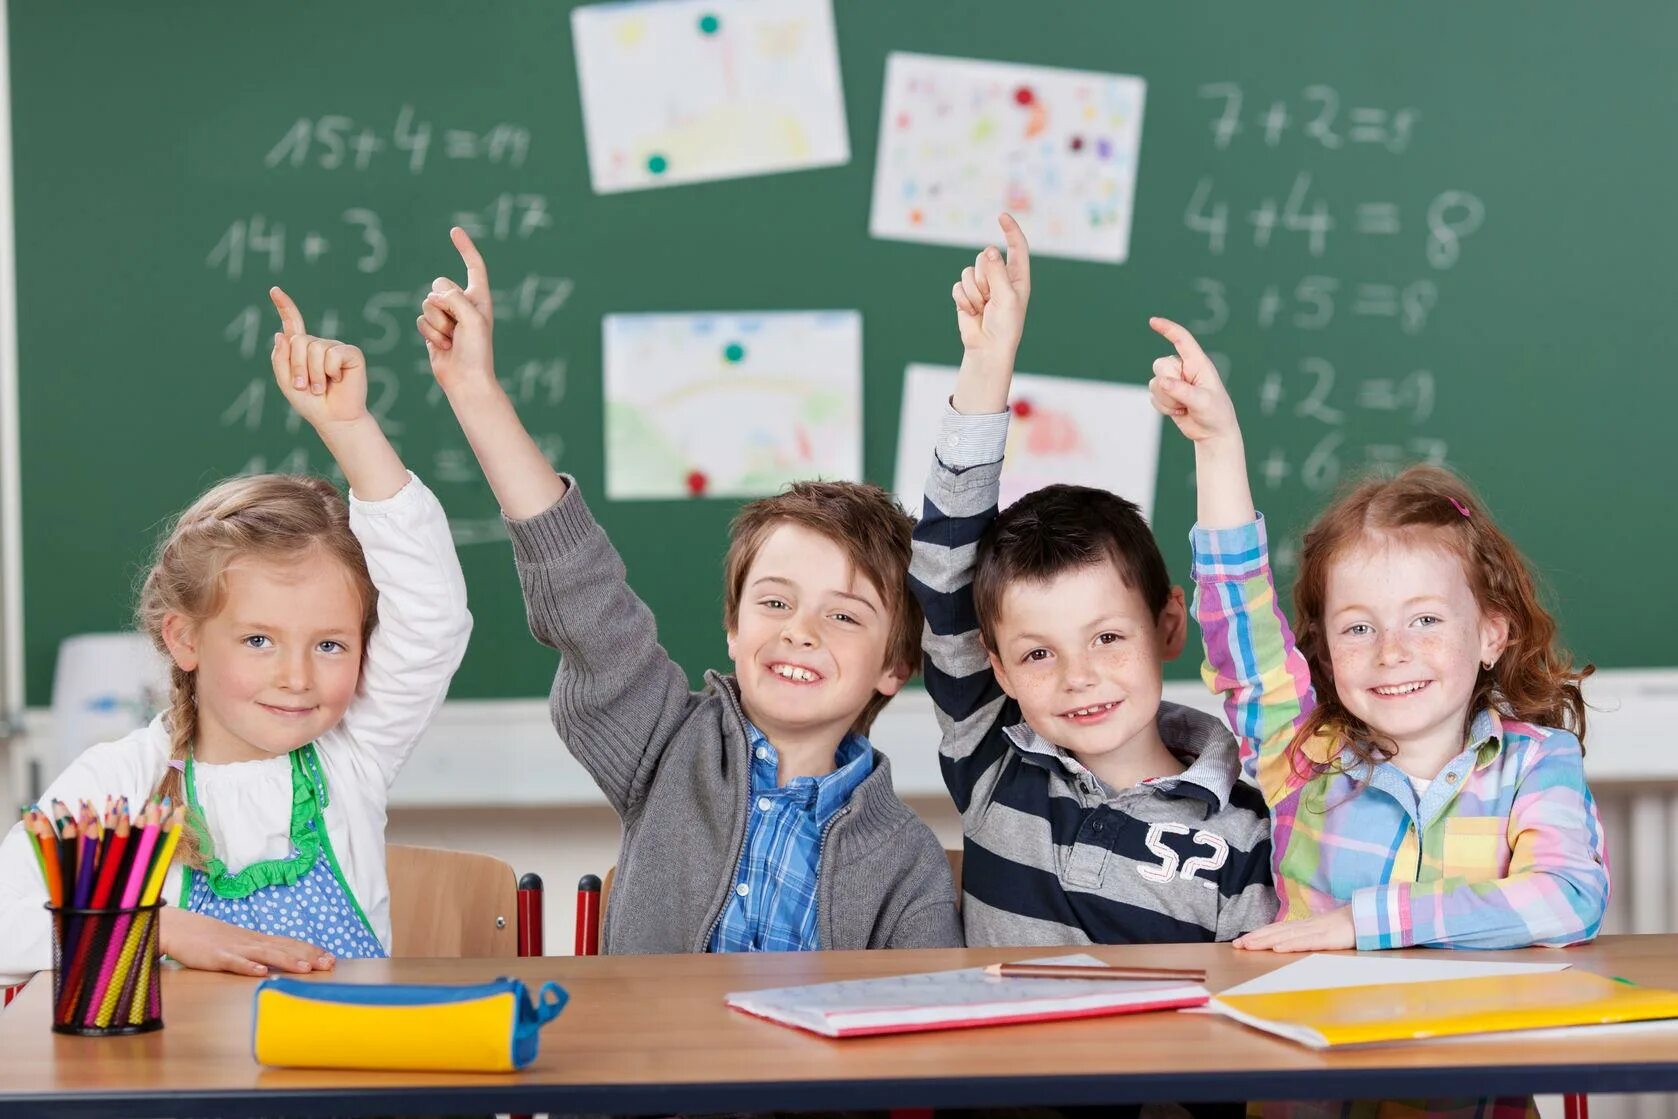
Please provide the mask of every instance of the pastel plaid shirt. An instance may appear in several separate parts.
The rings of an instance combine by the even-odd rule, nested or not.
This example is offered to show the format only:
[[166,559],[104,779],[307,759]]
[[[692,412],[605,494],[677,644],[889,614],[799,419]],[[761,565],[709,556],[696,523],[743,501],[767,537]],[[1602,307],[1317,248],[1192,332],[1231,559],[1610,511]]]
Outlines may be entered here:
[[1582,744],[1568,731],[1503,720],[1491,709],[1477,713],[1463,751],[1442,770],[1419,797],[1405,774],[1390,763],[1358,765],[1337,734],[1317,733],[1293,753],[1287,746],[1316,703],[1308,668],[1277,602],[1262,518],[1238,529],[1193,531],[1196,612],[1208,657],[1202,673],[1209,687],[1224,694],[1227,718],[1240,746],[1244,770],[1257,782],[1271,810],[1275,882],[1280,896],[1279,919],[1297,919],[1351,904],[1358,950],[1421,946],[1492,949],[1587,942],[1599,931],[1610,887],[1602,828],[1584,775]]
[[795,776],[784,786],[778,785],[778,753],[759,729],[747,722],[752,759],[747,834],[731,892],[708,946],[710,952],[815,950],[820,947],[817,894],[822,840],[828,823],[846,806],[854,789],[871,773],[873,753],[867,738],[847,734],[836,751],[836,770],[822,777]]

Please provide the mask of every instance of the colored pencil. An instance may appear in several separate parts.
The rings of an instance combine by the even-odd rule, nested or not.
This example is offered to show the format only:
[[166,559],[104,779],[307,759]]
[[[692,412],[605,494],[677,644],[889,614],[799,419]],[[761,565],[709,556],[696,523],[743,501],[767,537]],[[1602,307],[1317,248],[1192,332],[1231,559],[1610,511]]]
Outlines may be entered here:
[[1205,970],[1160,968],[1014,963],[991,964],[984,969],[989,975],[1002,977],[1095,980],[1178,980],[1188,982],[1205,982]]

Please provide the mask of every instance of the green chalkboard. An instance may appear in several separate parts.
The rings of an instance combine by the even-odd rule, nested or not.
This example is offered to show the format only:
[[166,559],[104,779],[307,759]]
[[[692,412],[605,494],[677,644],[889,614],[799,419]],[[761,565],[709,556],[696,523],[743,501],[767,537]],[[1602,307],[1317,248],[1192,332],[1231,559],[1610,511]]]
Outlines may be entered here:
[[[1471,477],[1544,571],[1573,647],[1603,666],[1666,665],[1671,604],[1640,600],[1641,565],[1678,554],[1674,290],[1678,93],[1669,64],[1678,11],[1671,3],[1363,4],[1300,0],[1245,5],[1159,0],[1019,3],[834,0],[850,158],[824,168],[601,195],[591,189],[570,8],[553,0],[144,4],[10,0],[28,702],[47,701],[56,646],[65,635],[122,626],[139,569],[158,526],[213,478],[247,468],[325,470],[325,456],[267,385],[268,284],[282,281],[318,328],[365,345],[377,370],[372,391],[408,461],[433,485],[456,521],[478,626],[454,696],[540,695],[554,663],[530,641],[495,507],[444,404],[435,399],[411,325],[419,293],[439,271],[458,271],[445,232],[461,216],[480,228],[505,315],[496,329],[500,371],[558,464],[580,477],[677,657],[693,671],[723,661],[718,576],[731,500],[606,501],[602,317],[617,312],[848,309],[863,315],[863,472],[891,486],[905,365],[959,357],[947,290],[972,250],[870,237],[870,205],[888,55],[900,51],[1135,75],[1147,83],[1128,259],[1117,264],[1040,256],[1022,370],[1141,384],[1160,347],[1144,326],[1149,312],[1190,320],[1224,359],[1247,422],[1258,496],[1280,540],[1298,532],[1335,484],[1374,460],[1441,456]],[[1183,575],[1193,506],[1188,448],[1168,429],[1159,459],[1155,525]]]

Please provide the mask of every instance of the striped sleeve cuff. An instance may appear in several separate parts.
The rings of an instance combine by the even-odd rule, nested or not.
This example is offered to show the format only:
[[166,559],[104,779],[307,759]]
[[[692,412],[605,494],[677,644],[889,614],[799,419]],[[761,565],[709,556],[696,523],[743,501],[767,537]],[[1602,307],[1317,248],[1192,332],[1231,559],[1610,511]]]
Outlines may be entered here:
[[1353,891],[1352,914],[1357,950],[1364,951],[1409,947],[1413,941],[1409,907],[1409,884],[1400,882],[1378,887],[1371,887]]
[[1260,513],[1253,522],[1229,529],[1206,529],[1197,524],[1191,532],[1195,579],[1247,579],[1260,573],[1269,565],[1265,520]]
[[962,414],[947,403],[935,450],[940,463],[948,469],[957,472],[977,466],[999,462],[1004,458],[1010,415],[1007,410],[998,413]]

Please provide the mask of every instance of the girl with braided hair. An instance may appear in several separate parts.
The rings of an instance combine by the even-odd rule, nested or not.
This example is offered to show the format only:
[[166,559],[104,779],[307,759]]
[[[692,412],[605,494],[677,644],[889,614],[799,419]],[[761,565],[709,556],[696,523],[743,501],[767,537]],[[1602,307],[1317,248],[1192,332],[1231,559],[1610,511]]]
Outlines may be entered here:
[[[185,966],[253,975],[330,969],[337,958],[385,956],[391,939],[383,836],[388,789],[443,699],[470,635],[464,583],[445,516],[435,497],[404,465],[366,407],[366,362],[357,347],[308,335],[295,304],[277,287],[271,293],[285,329],[275,336],[271,362],[281,392],[332,453],[350,486],[349,501],[322,479],[269,473],[219,482],[184,511],[163,540],[140,591],[137,622],[171,662],[170,709],[124,739],[91,747],[48,787],[42,802],[123,797],[136,805],[157,794],[188,806],[188,822],[165,881],[160,948]],[[52,966],[44,886],[19,827],[0,842],[0,986]]]

